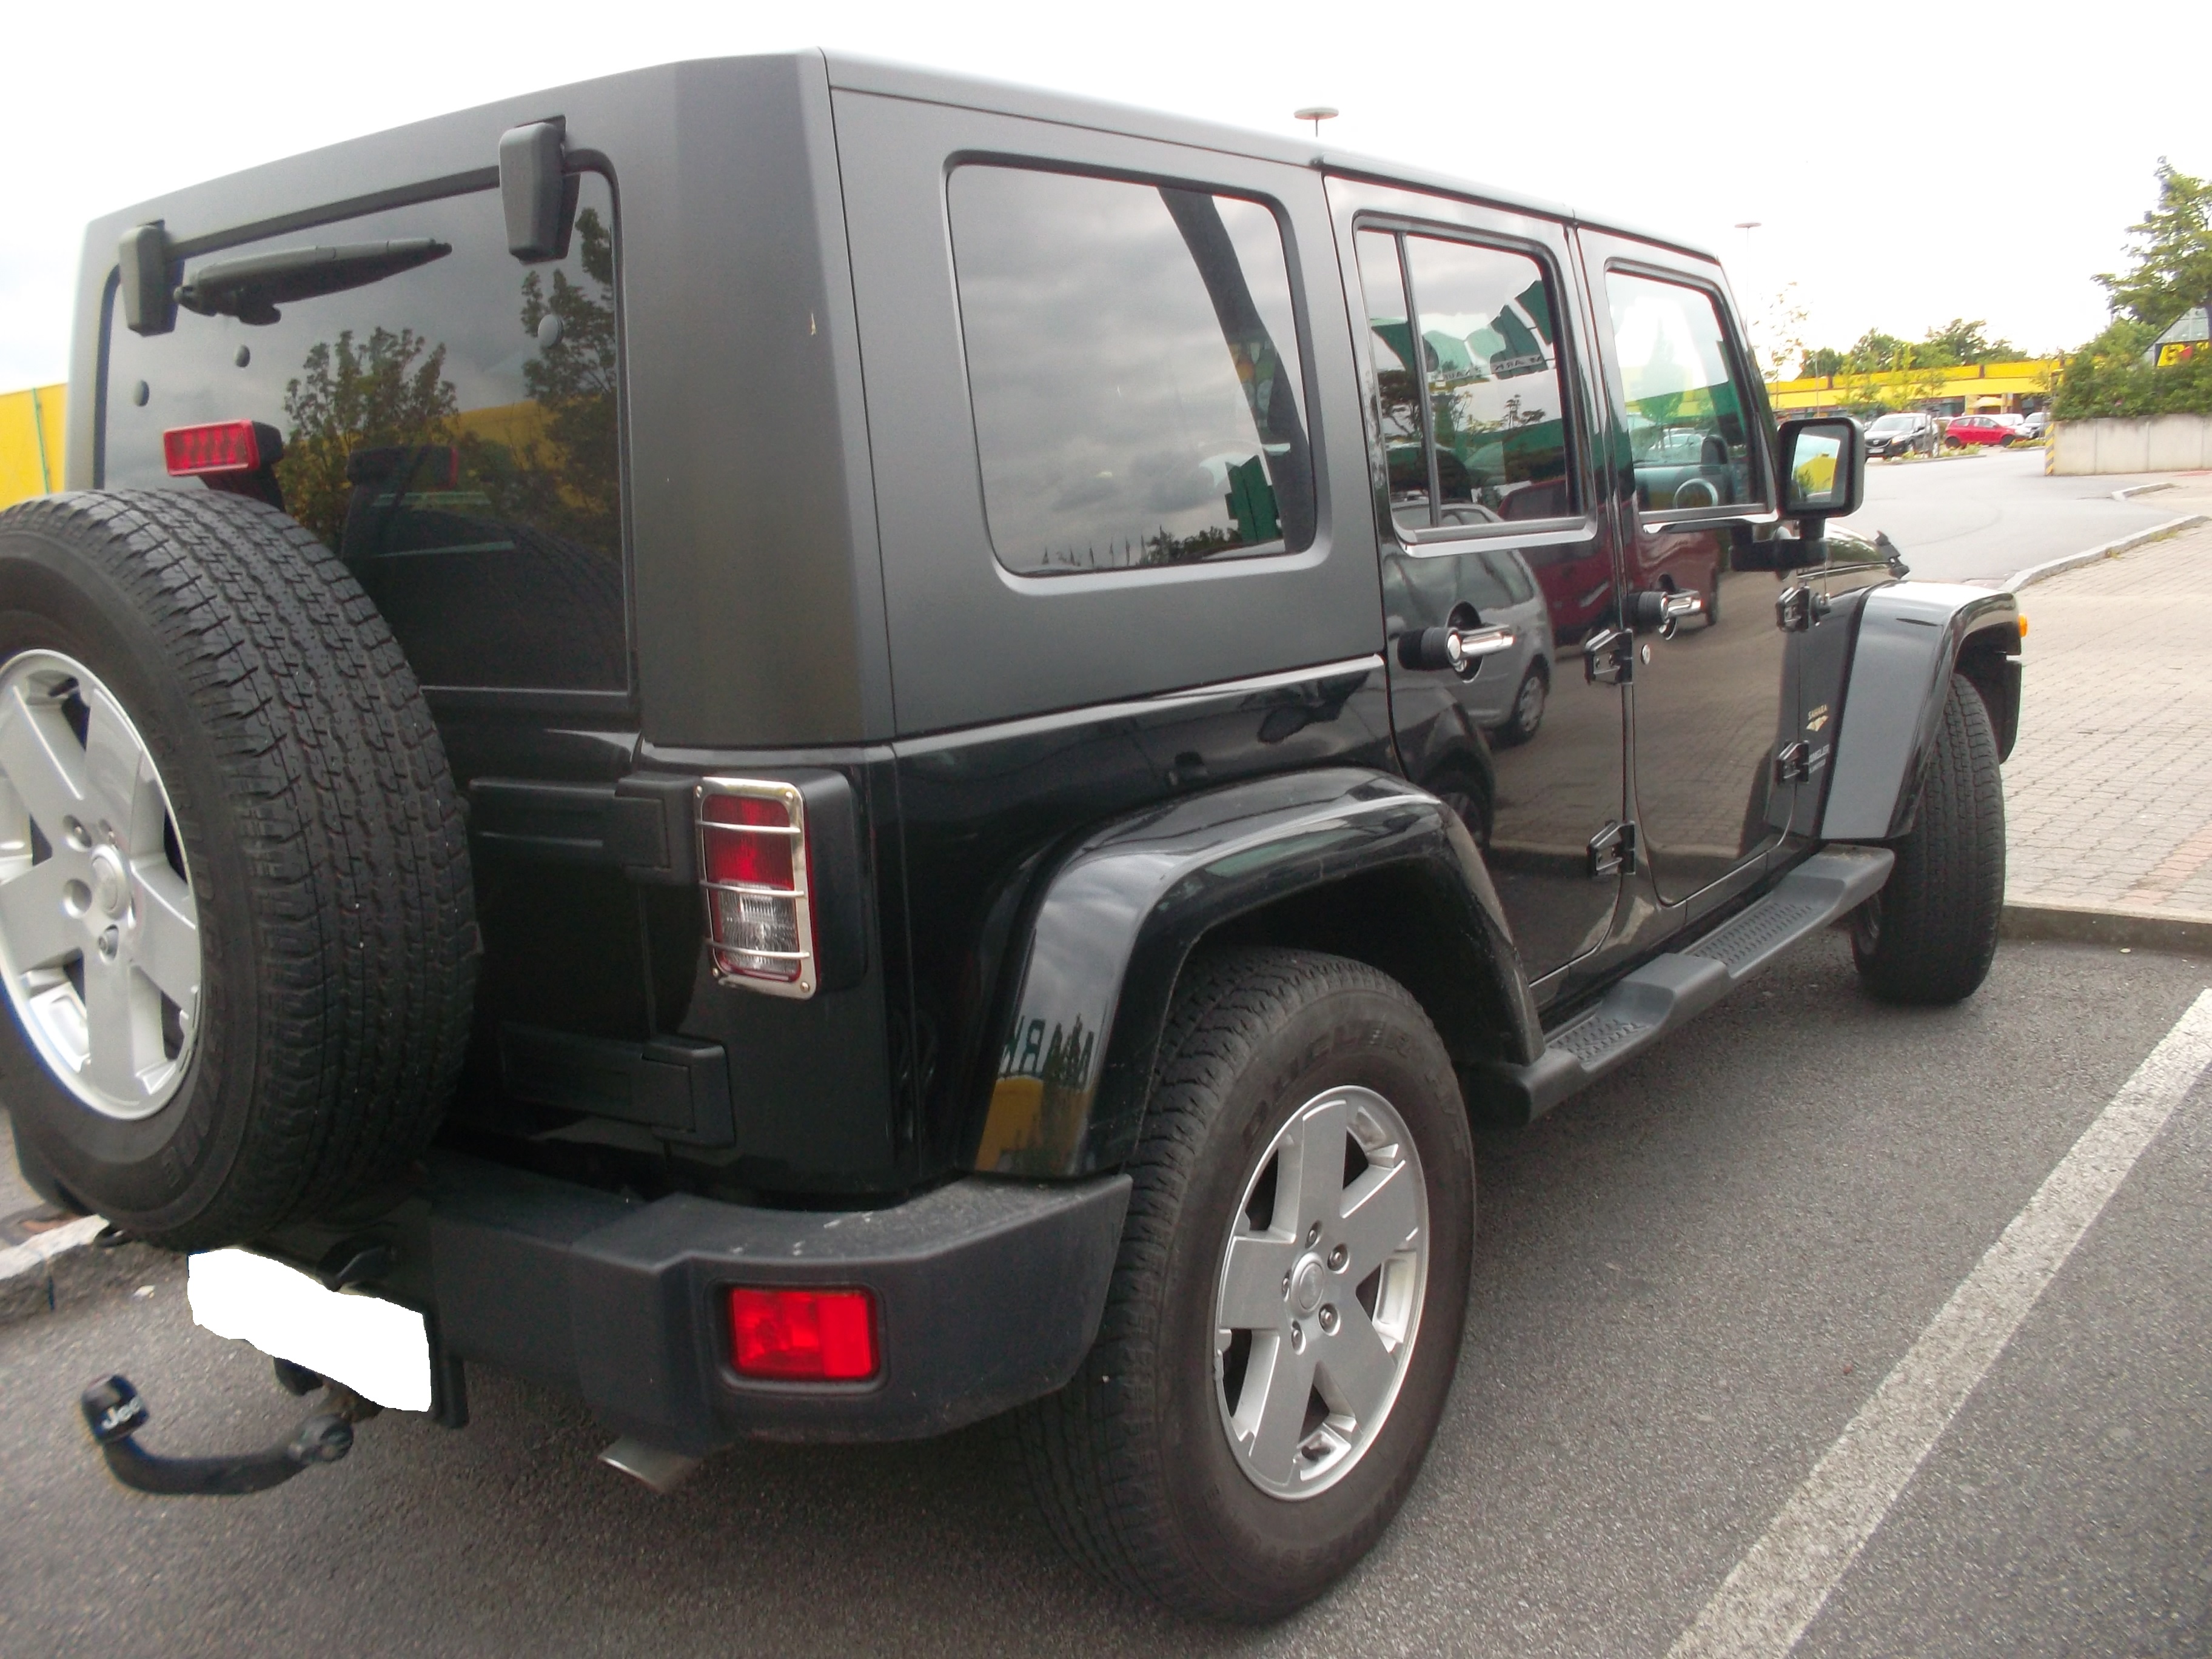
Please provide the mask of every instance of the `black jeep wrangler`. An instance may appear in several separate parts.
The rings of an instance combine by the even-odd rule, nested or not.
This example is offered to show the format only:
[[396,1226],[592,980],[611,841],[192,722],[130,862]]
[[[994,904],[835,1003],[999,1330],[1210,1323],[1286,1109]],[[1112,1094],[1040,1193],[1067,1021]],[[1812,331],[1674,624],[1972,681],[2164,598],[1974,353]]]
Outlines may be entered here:
[[1053,1528],[1093,1569],[1189,1610],[1265,1619],[1316,1595],[1376,1540],[1414,1480],[1455,1372],[1476,1214],[1469,1121],[1522,1123],[1645,1048],[1807,933],[1843,918],[1876,994],[1936,1003],[1972,993],[1992,960],[2002,889],[2002,761],[2017,726],[2020,635],[2010,594],[1905,582],[1893,550],[1823,531],[1859,502],[1865,457],[1850,422],[1774,422],[1713,258],[1553,206],[1278,138],[808,52],[674,64],[458,113],[209,183],[100,220],[88,231],[73,347],[66,492],[0,514],[0,1085],[32,1184],[191,1258],[197,1316],[276,1355],[280,1379],[331,1404],[293,1445],[253,1459],[168,1460],[135,1445],[144,1408],[119,1378],[89,1391],[88,1415],[118,1474],[161,1490],[243,1490],[332,1455],[377,1403],[465,1420],[465,1367],[480,1361],[579,1394],[618,1438],[610,1460],[659,1484],[732,1440],[915,1437],[1005,1413]]

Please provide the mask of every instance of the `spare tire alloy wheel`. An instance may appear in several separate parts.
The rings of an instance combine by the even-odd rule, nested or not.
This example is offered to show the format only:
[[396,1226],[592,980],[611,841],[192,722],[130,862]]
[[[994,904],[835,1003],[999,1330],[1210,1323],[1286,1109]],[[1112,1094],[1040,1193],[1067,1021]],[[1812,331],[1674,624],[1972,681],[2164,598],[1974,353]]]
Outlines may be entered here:
[[160,1111],[181,1085],[198,1032],[202,969],[198,905],[167,788],[143,739],[119,699],[88,667],[59,652],[31,649],[0,665],[0,969],[15,1015],[54,1077],[83,1105],[114,1119],[137,1120]]
[[0,514],[0,967],[9,1011],[0,1021],[0,1083],[22,1166],[39,1190],[170,1249],[238,1244],[409,1177],[450,1098],[467,1040],[478,946],[465,829],[445,753],[418,684],[370,599],[329,549],[297,523],[263,503],[210,491],[81,492],[21,503]]
[[1349,1088],[1328,1091],[1302,1106],[1278,1132],[1253,1170],[1223,1251],[1216,1291],[1216,1395],[1223,1424],[1244,1475],[1270,1496],[1295,1500],[1316,1495],[1347,1474],[1375,1443],[1395,1402],[1419,1333],[1430,1246],[1423,1169],[1411,1134],[1390,1103],[1370,1089]]

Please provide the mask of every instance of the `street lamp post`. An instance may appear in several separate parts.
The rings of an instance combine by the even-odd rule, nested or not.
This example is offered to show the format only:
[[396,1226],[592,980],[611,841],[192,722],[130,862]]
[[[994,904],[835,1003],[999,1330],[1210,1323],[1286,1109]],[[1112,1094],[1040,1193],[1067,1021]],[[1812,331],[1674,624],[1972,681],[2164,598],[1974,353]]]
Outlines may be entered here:
[[1336,118],[1340,112],[1336,107],[1316,105],[1297,109],[1293,113],[1293,119],[1312,123],[1314,135],[1318,138],[1321,122]]

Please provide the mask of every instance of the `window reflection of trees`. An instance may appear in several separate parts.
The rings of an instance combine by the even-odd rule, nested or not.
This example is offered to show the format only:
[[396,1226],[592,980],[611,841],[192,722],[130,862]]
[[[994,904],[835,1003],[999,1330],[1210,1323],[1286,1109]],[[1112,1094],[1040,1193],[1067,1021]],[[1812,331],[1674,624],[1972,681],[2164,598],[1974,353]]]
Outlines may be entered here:
[[613,256],[611,227],[590,207],[575,220],[576,270],[523,275],[516,320],[533,345],[520,372],[526,398],[514,404],[464,411],[446,369],[447,348],[408,329],[374,325],[364,341],[351,328],[312,347],[283,396],[289,430],[278,473],[288,510],[338,552],[370,590],[422,679],[433,684],[618,689],[627,679],[621,569],[621,516]]
[[446,508],[475,505],[619,559],[620,499],[611,235],[595,210],[586,209],[575,222],[583,281],[556,269],[549,288],[535,270],[522,277],[520,319],[524,331],[537,337],[550,316],[559,331],[520,371],[532,409],[491,430],[478,428],[459,410],[454,384],[443,374],[447,349],[408,330],[375,326],[360,344],[352,329],[311,348],[283,398],[289,429],[278,472],[289,512],[337,550],[344,536],[350,495],[347,463],[362,451],[451,447],[459,452],[447,468],[410,467],[404,478],[378,467],[376,483],[401,486],[398,494],[415,506],[434,492]]
[[[1565,429],[1559,411],[1564,400],[1548,293],[1534,262],[1523,256],[1472,245],[1370,231],[1359,237],[1360,261],[1368,303],[1380,419],[1394,508],[1417,526],[1565,512]],[[1412,301],[1419,307],[1419,331],[1406,320],[1406,275],[1400,263],[1400,246],[1412,264]],[[1432,475],[1437,507],[1428,505]],[[1524,495],[1531,484],[1550,487]]]

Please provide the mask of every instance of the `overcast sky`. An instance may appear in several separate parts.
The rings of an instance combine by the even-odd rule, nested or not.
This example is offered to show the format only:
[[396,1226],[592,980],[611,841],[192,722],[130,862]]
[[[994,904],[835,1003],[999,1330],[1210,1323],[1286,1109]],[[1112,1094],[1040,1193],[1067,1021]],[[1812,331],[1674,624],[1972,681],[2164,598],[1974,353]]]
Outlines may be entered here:
[[1326,141],[1562,200],[1703,242],[1724,255],[1743,307],[1756,315],[1792,281],[1813,342],[1844,345],[1875,325],[1909,337],[1961,314],[2033,351],[2075,345],[2103,325],[2106,307],[2091,274],[2121,262],[2124,230],[2153,200],[2159,155],[2196,174],[2212,170],[2212,106],[2203,95],[2203,0],[2059,9],[2025,0],[1983,6],[1565,3],[1407,8],[1116,0],[1053,7],[975,0],[688,5],[656,0],[420,6],[147,6],[115,0],[94,9],[27,5],[6,24],[0,86],[16,160],[0,243],[0,389],[64,379],[73,269],[85,220],[164,190],[454,107],[655,62],[816,44],[1029,82],[1283,133],[1302,104],[1339,106]]

